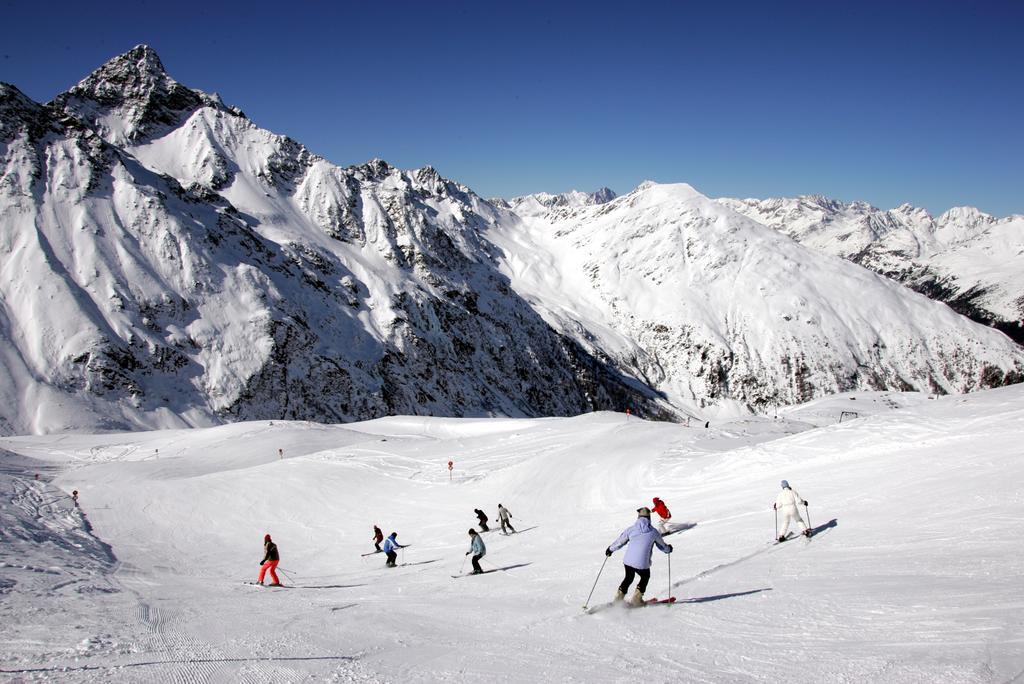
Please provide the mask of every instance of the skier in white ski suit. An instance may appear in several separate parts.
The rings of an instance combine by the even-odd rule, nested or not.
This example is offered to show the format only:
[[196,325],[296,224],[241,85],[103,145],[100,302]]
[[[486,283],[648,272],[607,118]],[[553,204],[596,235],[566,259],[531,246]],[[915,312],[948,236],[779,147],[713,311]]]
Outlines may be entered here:
[[783,541],[788,533],[790,522],[794,520],[798,522],[803,529],[803,534],[809,536],[809,528],[801,516],[798,509],[798,505],[807,505],[800,495],[791,488],[787,480],[781,480],[782,489],[773,505],[774,509],[782,512],[783,520],[782,526],[778,536],[779,541]]
[[511,534],[507,530],[511,530],[511,533],[515,533],[515,531],[510,521],[511,515],[508,509],[499,503],[498,506],[498,515],[501,527],[502,533],[507,534]]

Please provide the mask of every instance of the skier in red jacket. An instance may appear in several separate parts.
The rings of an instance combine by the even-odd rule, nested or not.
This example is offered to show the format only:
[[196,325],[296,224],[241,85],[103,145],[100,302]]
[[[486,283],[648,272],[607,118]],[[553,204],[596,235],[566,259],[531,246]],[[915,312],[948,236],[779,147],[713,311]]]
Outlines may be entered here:
[[653,497],[653,511],[659,515],[661,519],[658,524],[659,531],[663,534],[667,534],[666,522],[671,519],[671,514],[665,503],[659,497]]

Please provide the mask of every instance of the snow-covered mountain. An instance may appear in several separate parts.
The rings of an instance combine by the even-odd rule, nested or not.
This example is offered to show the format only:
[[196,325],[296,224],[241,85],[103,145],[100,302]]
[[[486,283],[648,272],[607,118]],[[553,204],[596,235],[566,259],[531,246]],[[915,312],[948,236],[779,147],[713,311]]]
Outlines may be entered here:
[[644,185],[623,198],[608,191],[529,196],[504,203],[490,203],[430,168],[402,172],[379,160],[348,168],[338,168],[289,138],[266,131],[215,96],[190,89],[169,77],[153,50],[142,45],[112,60],[48,105],[35,104],[12,86],[0,85],[0,398],[0,432],[205,425],[237,419],[288,418],[334,421],[398,414],[538,416],[630,407],[640,415],[671,418],[706,407],[764,408],[847,389],[868,388],[961,392],[1020,379],[1024,354],[1004,337],[847,262],[818,253],[683,186]]
[[554,209],[583,207],[607,203],[617,196],[615,192],[605,186],[594,192],[585,192],[574,190],[566,193],[552,194],[543,192],[516,197],[508,200],[496,199],[491,201],[499,206],[510,209],[522,217],[530,217],[541,216]]
[[48,106],[34,104],[12,86],[1,86],[2,138],[0,142],[0,231],[2,316],[1,431],[12,432],[215,423],[224,419],[286,417],[333,421],[400,413],[458,415],[570,415],[599,408],[635,405],[660,413],[651,393],[557,334],[510,288],[482,234],[488,225],[508,216],[460,185],[441,178],[432,168],[403,173],[378,160],[345,170],[328,163],[290,139],[265,131],[217,98],[183,87],[168,76],[153,50],[140,46],[108,63]]
[[691,186],[645,183],[631,193],[595,206],[557,207],[538,217],[525,217],[527,231],[492,229],[491,236],[508,255],[503,264],[515,287],[557,326],[662,391],[676,404],[699,408],[736,402],[748,408],[797,403],[824,394],[857,389],[912,389],[929,392],[962,392],[1021,378],[1022,350],[1001,333],[981,327],[946,307],[848,261],[817,252],[696,192]]
[[905,204],[891,210],[881,210],[863,202],[845,203],[818,196],[805,196],[796,198],[754,199],[718,199],[720,203],[778,230],[815,249],[848,259],[901,282],[917,291],[939,300],[977,321],[999,328],[1020,343],[1024,343],[1024,277],[1024,215],[996,218],[971,207],[955,207],[935,218],[925,210]]

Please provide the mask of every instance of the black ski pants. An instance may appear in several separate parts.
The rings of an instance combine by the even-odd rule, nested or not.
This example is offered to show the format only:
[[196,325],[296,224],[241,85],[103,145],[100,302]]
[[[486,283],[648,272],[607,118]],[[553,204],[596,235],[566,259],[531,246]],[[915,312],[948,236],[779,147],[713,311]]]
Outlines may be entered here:
[[397,557],[397,552],[393,551],[389,551],[387,554],[387,558],[386,565],[389,566],[394,567],[396,563]]
[[624,564],[625,575],[624,579],[619,588],[624,595],[627,592],[636,575],[640,578],[637,589],[641,594],[645,593],[650,577],[650,569],[638,569]]
[[483,557],[483,554],[472,555],[472,565],[475,573],[482,573],[483,571],[478,561]]

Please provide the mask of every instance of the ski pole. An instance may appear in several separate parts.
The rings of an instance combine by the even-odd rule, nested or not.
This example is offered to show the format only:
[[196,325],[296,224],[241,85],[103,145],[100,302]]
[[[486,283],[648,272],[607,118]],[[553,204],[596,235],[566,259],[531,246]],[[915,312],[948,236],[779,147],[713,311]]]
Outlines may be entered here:
[[773,505],[774,516],[775,518],[773,532],[773,536],[772,538],[774,542],[779,537],[778,530],[777,507]]
[[464,557],[463,562],[460,566],[460,574],[464,571],[465,563],[469,556],[469,554],[465,554]]
[[812,528],[811,523],[809,515],[809,510],[806,501],[804,502],[805,510],[805,514],[807,518],[807,526],[809,532]]
[[609,556],[606,555],[591,591],[583,607],[585,611],[589,606],[589,602],[591,599],[600,577],[607,562]]
[[668,555],[668,593],[666,598],[671,598],[672,591],[671,570],[671,552]]
[[293,584],[295,583],[293,578],[286,572],[283,569],[279,567],[276,569],[278,570]]

